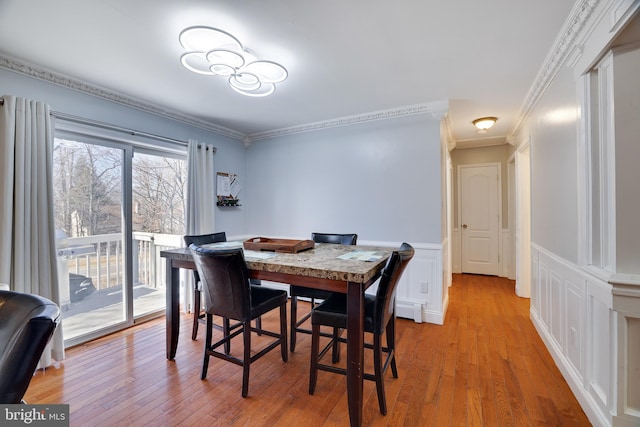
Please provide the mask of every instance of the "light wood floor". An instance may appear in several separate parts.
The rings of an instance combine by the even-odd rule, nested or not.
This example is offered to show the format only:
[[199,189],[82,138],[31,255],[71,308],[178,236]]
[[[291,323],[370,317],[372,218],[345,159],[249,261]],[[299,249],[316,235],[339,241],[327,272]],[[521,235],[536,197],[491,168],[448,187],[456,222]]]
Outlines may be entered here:
[[[308,395],[310,335],[299,335],[296,352],[284,364],[277,349],[253,364],[248,399],[241,398],[241,367],[212,358],[207,379],[200,381],[204,326],[195,342],[190,339],[190,316],[184,315],[175,362],[165,360],[165,318],[149,322],[69,350],[66,360],[35,375],[24,399],[29,403],[66,403],[70,405],[70,426],[162,426],[219,425],[250,426],[346,426],[348,418],[344,377],[320,371],[315,396]],[[382,426],[589,426],[589,422],[548,353],[529,319],[529,300],[515,297],[513,281],[492,277],[455,274],[444,326],[419,324],[403,319],[397,321],[397,354],[399,378],[394,380],[388,371],[385,384],[389,411],[387,417],[379,414],[374,383],[366,381],[364,387],[364,424]],[[263,320],[266,327],[276,328],[277,317],[274,313]],[[242,342],[234,343],[232,353],[241,354]],[[365,360],[370,361],[372,355],[366,352]]]

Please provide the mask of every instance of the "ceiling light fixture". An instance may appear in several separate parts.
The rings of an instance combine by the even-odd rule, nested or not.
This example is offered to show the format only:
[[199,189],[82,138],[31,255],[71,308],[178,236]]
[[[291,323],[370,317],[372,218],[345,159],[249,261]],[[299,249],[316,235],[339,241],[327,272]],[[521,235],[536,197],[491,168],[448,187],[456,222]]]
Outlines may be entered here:
[[267,60],[260,60],[235,37],[227,32],[216,28],[204,26],[193,26],[185,29],[179,34],[179,42],[186,51],[180,59],[183,66],[194,73],[206,75],[226,77],[231,88],[241,94],[256,97],[263,97],[272,94],[275,90],[275,84],[284,81],[288,76],[287,70],[281,65],[275,62]]
[[481,131],[485,131],[492,127],[496,122],[497,121],[497,117],[481,117],[483,118],[479,118],[472,121],[473,125]]

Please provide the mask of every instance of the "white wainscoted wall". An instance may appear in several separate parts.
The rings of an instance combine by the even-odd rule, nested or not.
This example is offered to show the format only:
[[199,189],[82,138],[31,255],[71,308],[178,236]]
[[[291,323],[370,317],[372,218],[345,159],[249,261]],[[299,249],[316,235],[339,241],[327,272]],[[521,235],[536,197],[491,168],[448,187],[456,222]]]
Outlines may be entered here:
[[555,44],[556,67],[540,71],[542,75],[552,76],[549,82],[538,85],[540,96],[515,136],[516,145],[530,144],[531,204],[531,319],[556,363],[593,425],[611,427],[640,427],[640,244],[640,229],[637,224],[640,201],[638,194],[640,146],[638,142],[640,123],[637,119],[640,111],[638,76],[640,63],[640,2],[631,0],[601,0],[577,2],[565,31],[573,36],[568,42]]
[[[396,294],[396,316],[403,318],[411,319],[418,323],[426,322],[443,325],[448,303],[448,286],[443,269],[443,249],[446,245],[446,241],[445,244],[409,243],[415,248],[415,254],[401,277]],[[386,247],[397,248],[402,244],[398,242],[366,241],[358,241],[359,245]],[[366,292],[371,293],[377,289],[377,282]]]
[[640,425],[640,290],[637,286],[611,284],[597,277],[537,245],[532,244],[532,266],[531,319],[568,383],[590,419],[595,425],[628,427]]
[[425,322],[443,325],[448,303],[448,284],[443,278],[443,245],[429,244],[414,244],[415,254],[404,273],[398,286],[396,297],[396,309],[398,317],[412,319],[417,323]]

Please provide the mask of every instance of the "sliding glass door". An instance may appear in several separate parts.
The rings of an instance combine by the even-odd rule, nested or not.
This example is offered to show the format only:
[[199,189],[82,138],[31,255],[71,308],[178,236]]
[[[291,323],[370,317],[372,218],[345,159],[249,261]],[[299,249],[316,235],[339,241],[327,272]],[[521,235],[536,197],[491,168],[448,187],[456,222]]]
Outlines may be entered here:
[[123,175],[126,149],[67,139],[55,139],[53,156],[54,170],[54,209],[57,244],[59,282],[65,339],[72,340],[82,335],[90,335],[99,330],[106,329],[126,321],[126,268],[123,208]]
[[133,280],[134,294],[133,305],[134,317],[145,316],[165,309],[165,294],[164,259],[159,256],[161,250],[181,246],[184,232],[184,206],[186,186],[186,162],[182,159],[172,158],[160,153],[151,154],[147,151],[136,150],[133,159]]
[[185,154],[137,146],[133,142],[106,137],[97,137],[95,132],[81,132],[57,131],[53,151],[54,174],[54,210],[57,240],[58,265],[64,335],[66,346],[75,345],[132,325],[137,321],[163,315],[165,311],[165,289],[164,260],[158,255],[162,249],[181,247],[184,230],[184,198],[186,175]]

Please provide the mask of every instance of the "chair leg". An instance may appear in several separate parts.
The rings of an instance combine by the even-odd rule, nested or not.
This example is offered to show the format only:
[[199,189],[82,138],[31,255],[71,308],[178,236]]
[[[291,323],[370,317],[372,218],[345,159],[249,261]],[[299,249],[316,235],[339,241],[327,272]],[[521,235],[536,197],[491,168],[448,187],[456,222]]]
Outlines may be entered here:
[[193,319],[192,334],[192,340],[196,340],[197,338],[198,326],[201,307],[201,291],[195,288],[194,293],[194,304],[193,315],[194,315]]
[[391,367],[392,374],[394,378],[398,378],[398,374],[397,369],[395,357],[395,314],[394,314],[387,325],[386,329],[386,333],[387,347],[392,354],[390,363]]
[[209,350],[211,346],[212,336],[213,323],[213,319],[211,314],[206,314],[206,330],[205,345],[203,366],[201,376],[202,380],[206,379],[209,362]]
[[319,349],[320,325],[312,325],[312,338],[311,349],[310,364],[309,387],[309,394],[313,395],[315,390],[317,379],[317,369]]
[[339,339],[341,330],[335,326],[333,329],[333,337],[332,358],[332,362],[335,364],[339,362],[340,360],[340,344]]
[[243,360],[243,374],[242,393],[242,397],[246,398],[248,394],[249,378],[250,373],[251,355],[251,323],[252,322],[248,321],[243,324],[244,355]]
[[[230,334],[230,321],[227,317],[222,319],[223,327],[223,335],[226,339]],[[224,343],[224,353],[228,355],[230,354],[230,340]]]
[[[256,323],[257,335],[260,336],[262,335],[262,326],[261,317],[257,317],[259,318],[256,318]],[[261,282],[259,281],[255,281],[252,279],[251,278],[250,282],[252,286],[261,286]]]
[[288,356],[287,333],[287,323],[286,306],[286,302],[280,306],[280,331],[281,349],[281,353],[283,362],[288,362]]
[[384,387],[383,365],[383,356],[381,339],[381,335],[377,334],[374,334],[374,361],[375,379],[378,398],[380,411],[382,415],[386,415],[387,411]]
[[297,296],[291,296],[291,309],[290,332],[290,351],[293,352],[295,351],[296,341],[296,333],[297,311]]

